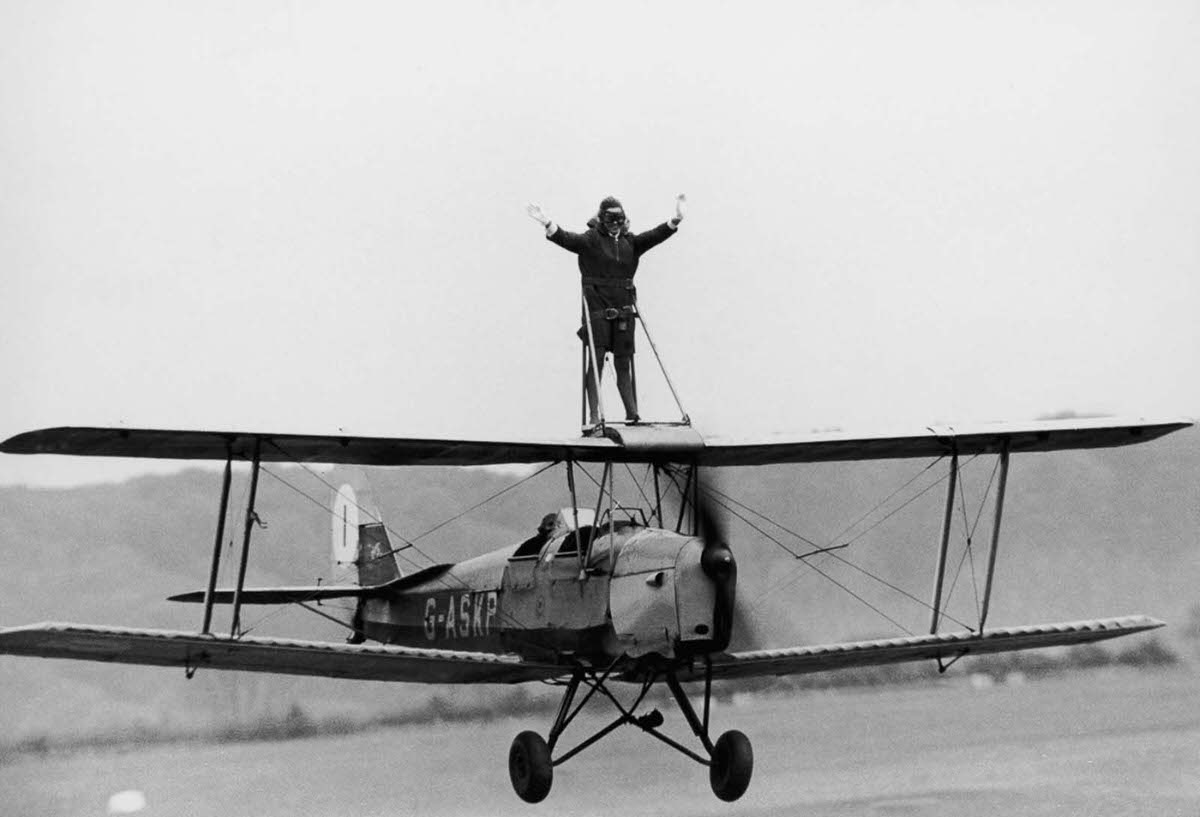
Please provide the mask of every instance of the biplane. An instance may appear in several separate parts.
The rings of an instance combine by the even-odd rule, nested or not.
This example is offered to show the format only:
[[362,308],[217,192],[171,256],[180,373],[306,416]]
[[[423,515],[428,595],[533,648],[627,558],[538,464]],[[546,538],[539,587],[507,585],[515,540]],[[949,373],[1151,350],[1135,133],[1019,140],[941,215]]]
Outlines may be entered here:
[[[1157,628],[1162,622],[1140,615],[1013,627],[987,627],[1010,456],[1152,441],[1191,423],[1077,419],[960,429],[930,428],[914,434],[862,436],[827,433],[740,440],[701,435],[685,418],[678,423],[606,424],[577,439],[514,441],[392,438],[207,431],[66,427],[27,432],[0,443],[3,453],[224,461],[210,576],[205,589],[172,598],[204,605],[199,631],[170,631],[48,622],[0,630],[0,654],[178,667],[190,676],[202,668],[438,684],[512,684],[541,680],[563,686],[561,702],[547,734],[523,730],[512,742],[507,763],[515,792],[527,802],[542,801],[551,789],[554,770],[622,725],[633,725],[708,768],[712,791],[724,801],[735,801],[748,789],[754,764],[750,739],[735,729],[713,738],[709,730],[713,683],[756,676],[808,673],[908,661],[950,662],[971,655],[1093,642]],[[704,473],[724,466],[944,457],[948,466],[946,513],[930,599],[929,633],[868,641],[746,650],[731,650],[731,634],[741,610],[737,602],[737,562]],[[360,502],[347,486],[336,492],[333,508],[333,562],[355,573],[356,582],[299,587],[252,588],[244,586],[259,474],[264,462],[395,466],[557,463],[564,468],[571,504],[546,518],[532,538],[457,563],[438,564],[404,575],[386,527],[376,519],[360,520]],[[950,631],[942,629],[948,537],[960,456],[996,455],[999,471],[982,604],[976,626]],[[238,625],[243,605],[314,604],[333,599],[350,600],[354,610],[346,643],[247,636]],[[216,587],[234,461],[249,462],[250,482],[236,587]],[[604,699],[617,709],[613,721],[563,752],[563,733],[588,703]],[[612,475],[619,464],[641,464],[647,468],[647,509],[619,506]],[[691,748],[662,730],[665,718],[658,709],[643,710],[650,691],[665,686],[700,748]],[[602,469],[593,501],[585,501],[576,476],[586,468]],[[232,605],[230,634],[213,632],[214,605]],[[631,703],[614,693],[623,683]]]
[[[580,367],[598,396],[596,424],[587,426],[587,382],[581,394],[582,436],[573,439],[495,440],[433,439],[220,431],[63,427],[22,433],[0,444],[2,453],[224,461],[209,578],[205,589],[170,598],[204,605],[198,632],[50,623],[0,629],[0,653],[182,668],[189,678],[201,668],[434,684],[511,684],[539,681],[563,686],[561,702],[547,734],[523,730],[511,743],[507,766],[515,793],[526,802],[541,802],[550,792],[555,769],[623,725],[632,725],[708,768],[712,792],[726,802],[744,795],[753,772],[753,751],[747,735],[732,729],[712,740],[709,727],[714,682],[914,661],[934,661],[942,671],[964,656],[1089,643],[1154,629],[1164,623],[1143,615],[1010,627],[987,627],[1011,455],[1144,443],[1190,425],[1190,421],[1077,419],[972,428],[929,427],[915,433],[860,436],[841,432],[739,439],[704,436],[694,427],[662,362],[640,307],[633,311],[681,416],[673,422],[607,423],[587,296],[580,302],[586,331]],[[928,634],[854,642],[738,650],[730,645],[735,626],[753,615],[737,603],[738,570],[716,492],[709,487],[708,468],[903,459],[947,460],[945,512],[930,601]],[[457,563],[438,563],[405,575],[396,556],[412,542],[393,543],[383,522],[359,502],[349,485],[336,490],[331,505],[333,570],[355,581],[299,587],[245,587],[260,472],[265,463],[335,464],[361,466],[477,466],[545,463],[564,467],[569,505],[544,517],[533,537]],[[984,586],[976,625],[946,632],[948,547],[961,458],[994,454],[998,473]],[[354,606],[345,643],[250,636],[240,625],[243,605],[299,605],[329,619],[312,605],[346,599]],[[250,476],[235,587],[217,588],[234,462],[249,463]],[[612,721],[568,750],[557,751],[565,730],[592,700],[607,700],[617,711]],[[690,748],[661,730],[666,720],[657,707],[642,711],[652,690],[665,687],[701,747]],[[644,508],[619,503],[615,478],[617,466],[645,466]],[[214,633],[213,616],[217,604],[232,606],[229,635]],[[836,544],[793,556],[804,560],[845,546]],[[594,501],[582,495],[580,474],[595,484]],[[632,685],[632,700],[620,701],[612,686]],[[701,684],[699,712],[684,684]]]

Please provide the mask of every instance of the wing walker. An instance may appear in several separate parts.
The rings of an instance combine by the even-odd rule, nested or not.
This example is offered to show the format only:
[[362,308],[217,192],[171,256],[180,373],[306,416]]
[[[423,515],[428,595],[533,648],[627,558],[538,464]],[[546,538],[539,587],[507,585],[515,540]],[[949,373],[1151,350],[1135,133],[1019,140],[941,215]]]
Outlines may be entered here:
[[[550,792],[554,770],[621,726],[633,726],[707,768],[713,794],[726,802],[741,798],[752,780],[753,750],[741,731],[709,732],[713,686],[729,679],[818,672],[897,662],[931,661],[944,668],[963,656],[1093,642],[1162,627],[1162,622],[1139,615],[1001,628],[987,624],[1011,457],[1146,442],[1191,425],[1185,420],[1078,419],[967,428],[930,428],[900,435],[807,434],[745,439],[705,436],[692,426],[651,340],[649,343],[682,416],[673,422],[609,423],[602,414],[579,438],[516,440],[425,439],[253,432],[64,427],[24,432],[0,444],[4,453],[223,461],[224,465],[210,571],[205,589],[171,598],[203,605],[197,631],[174,631],[46,622],[0,630],[0,654],[177,667],[190,675],[203,668],[421,683],[510,684],[537,681],[562,685],[562,701],[547,732],[523,731],[514,739],[507,759],[513,788],[524,801],[541,802]],[[717,496],[704,474],[715,467],[944,457],[948,471],[945,515],[928,599],[929,632],[869,641],[745,650],[730,647],[734,624],[751,614],[737,600],[737,566]],[[436,564],[404,575],[396,556],[412,543],[392,543],[388,528],[362,507],[348,486],[338,491],[333,504],[333,564],[351,580],[305,587],[246,588],[260,470],[266,463],[330,463],[385,467],[551,463],[563,468],[569,504],[548,518],[534,537],[457,563]],[[945,631],[947,555],[961,457],[996,456],[999,473],[978,620],[971,626]],[[314,606],[331,599],[348,599],[354,607],[346,642],[306,641],[247,635],[241,624],[245,605],[299,605],[330,618]],[[217,588],[234,462],[248,462],[250,478],[235,587]],[[611,722],[569,746],[564,736],[583,708],[603,700],[615,709]],[[645,706],[651,691],[664,685],[690,733],[690,745],[665,731],[662,711]],[[641,508],[624,505],[615,486],[617,468],[643,467]],[[229,631],[213,627],[216,605],[231,607]],[[809,560],[825,548],[796,555]]]

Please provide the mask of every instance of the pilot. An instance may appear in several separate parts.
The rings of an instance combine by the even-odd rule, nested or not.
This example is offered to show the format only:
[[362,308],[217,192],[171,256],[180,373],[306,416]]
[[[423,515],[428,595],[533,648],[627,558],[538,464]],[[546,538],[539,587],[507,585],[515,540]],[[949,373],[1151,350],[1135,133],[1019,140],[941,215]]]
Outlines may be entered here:
[[601,201],[597,213],[588,223],[588,230],[582,234],[563,230],[534,203],[527,206],[529,216],[542,224],[549,240],[577,255],[588,312],[577,334],[586,346],[589,342],[588,326],[589,318],[596,359],[589,352],[587,370],[584,376],[590,422],[593,426],[599,422],[597,384],[602,375],[607,353],[613,354],[618,388],[628,423],[640,422],[633,375],[634,336],[636,308],[636,291],[633,281],[641,255],[673,235],[684,217],[685,195],[676,196],[674,217],[646,232],[634,234],[621,202],[611,195]]
[[545,544],[552,538],[557,525],[558,514],[550,512],[543,517],[535,534],[520,545],[514,553],[513,557],[527,557],[537,555]]

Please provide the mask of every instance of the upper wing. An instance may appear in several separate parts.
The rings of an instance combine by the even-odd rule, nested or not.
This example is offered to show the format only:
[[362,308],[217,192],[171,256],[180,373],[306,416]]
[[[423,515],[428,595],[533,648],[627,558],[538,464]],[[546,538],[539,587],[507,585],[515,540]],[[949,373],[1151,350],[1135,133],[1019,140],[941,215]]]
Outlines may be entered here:
[[682,462],[708,466],[730,466],[921,457],[997,452],[1006,446],[1012,453],[1119,446],[1148,441],[1191,425],[1187,420],[1154,421],[1083,418],[1018,424],[1001,423],[961,428],[927,428],[917,433],[858,435],[843,432],[776,436],[758,439],[706,438],[689,426],[665,425],[611,426],[606,437],[587,437],[570,440],[507,441],[364,437],[238,432],[65,427],[39,430],[16,435],[0,444],[0,452],[15,454],[58,454],[175,459],[252,459],[256,448],[263,462],[315,462],[386,466],[423,465],[476,465],[573,460],[579,462]]
[[183,632],[53,623],[46,623],[0,630],[0,654],[178,667],[190,670],[205,668],[357,679],[430,683],[512,683],[553,678],[564,673],[563,667],[526,661],[517,656],[457,651],[244,637],[237,639]]
[[1162,421],[1126,420],[1110,417],[1012,423],[992,423],[960,427],[928,427],[923,433],[864,436],[841,432],[787,436],[780,435],[754,440],[711,438],[705,440],[704,465],[749,465],[904,458],[930,458],[957,453],[963,455],[998,453],[1006,446],[1013,453],[1113,447],[1146,442],[1192,425],[1191,421],[1180,419]]
[[604,461],[600,452],[619,451],[619,445],[605,438],[585,438],[568,441],[499,441],[369,437],[183,430],[61,427],[27,432],[13,437],[0,444],[1,452],[16,454],[56,454],[192,460],[252,459],[257,444],[261,462],[313,462],[384,466],[415,465],[474,465],[546,462],[562,460]]
[[[713,678],[738,678],[769,675],[801,674],[864,666],[921,660],[950,659],[965,655],[977,655],[1055,646],[1076,645],[1132,634],[1164,626],[1162,622],[1144,615],[1096,620],[990,629],[981,635],[967,631],[849,643],[733,653],[714,657],[712,665]],[[703,669],[693,670],[692,680],[703,678]]]

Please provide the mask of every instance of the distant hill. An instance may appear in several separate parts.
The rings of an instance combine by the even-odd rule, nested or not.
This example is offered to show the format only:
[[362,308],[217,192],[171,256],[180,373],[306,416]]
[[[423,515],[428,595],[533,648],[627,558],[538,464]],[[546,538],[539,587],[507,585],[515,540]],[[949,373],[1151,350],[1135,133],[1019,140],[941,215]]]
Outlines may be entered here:
[[[990,623],[1001,625],[1141,612],[1183,625],[1200,600],[1200,433],[1189,430],[1143,446],[1116,450],[1013,456]],[[925,601],[929,597],[944,500],[946,464],[912,461],[720,470],[713,479],[717,489],[811,541],[807,543],[734,506],[781,545],[732,517],[728,526],[740,567],[739,595],[753,610],[761,633],[774,645],[919,632],[928,626],[929,610],[871,576]],[[166,595],[204,587],[211,552],[220,477],[216,471],[193,469],[178,474],[63,490],[0,488],[0,625],[59,620],[173,628],[198,628],[201,608],[164,602]],[[449,702],[485,699],[487,688],[447,689],[208,672],[188,682],[181,671],[0,657],[0,729],[12,739],[48,734],[86,734],[137,725],[170,729],[285,712],[295,702],[316,716],[346,712],[368,714],[424,706],[434,693]],[[392,531],[410,540],[523,478],[491,469],[337,469],[322,472],[274,465],[261,480],[258,511],[267,528],[254,531],[248,584],[307,583],[329,578],[329,485],[348,480],[373,497]],[[417,542],[406,554],[418,565],[458,559],[518,541],[533,531],[542,515],[570,502],[561,470],[554,468]],[[973,625],[991,525],[991,503],[980,513],[980,501],[994,473],[994,456],[966,463],[951,558],[951,615]],[[345,633],[305,611],[252,608],[245,617],[256,633],[338,639]],[[244,470],[234,480],[222,584],[232,584],[247,483]],[[618,486],[626,504],[648,506],[638,487],[645,475],[636,469]],[[803,561],[785,553],[846,542],[849,548]],[[845,529],[899,489],[894,498],[850,530]],[[964,531],[973,528],[972,553],[964,555]],[[1187,627],[1174,627],[1166,637],[1181,637]]]

